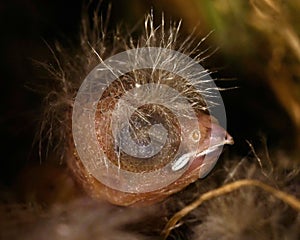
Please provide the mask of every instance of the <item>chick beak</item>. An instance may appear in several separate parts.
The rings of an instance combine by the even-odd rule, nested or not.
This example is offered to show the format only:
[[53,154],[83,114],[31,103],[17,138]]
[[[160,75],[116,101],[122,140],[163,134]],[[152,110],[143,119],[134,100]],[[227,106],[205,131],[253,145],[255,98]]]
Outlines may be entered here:
[[216,163],[222,151],[224,145],[230,145],[234,144],[233,138],[229,135],[227,131],[217,123],[211,123],[211,128],[204,140],[200,144],[197,154],[195,156],[193,161],[190,166],[188,171],[199,171],[199,178],[203,178],[207,176],[208,173],[212,170]]

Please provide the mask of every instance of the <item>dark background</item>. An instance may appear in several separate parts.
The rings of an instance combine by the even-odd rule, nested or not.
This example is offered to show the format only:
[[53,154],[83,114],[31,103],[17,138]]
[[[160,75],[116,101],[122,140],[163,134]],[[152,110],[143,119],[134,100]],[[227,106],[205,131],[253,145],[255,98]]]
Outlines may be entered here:
[[[10,185],[22,167],[31,162],[39,163],[37,147],[34,143],[34,137],[38,129],[38,124],[41,117],[42,96],[30,90],[36,81],[42,81],[39,77],[40,71],[34,64],[32,60],[46,61],[52,57],[44,41],[52,44],[56,39],[66,44],[69,40],[76,42],[78,38],[82,1],[66,0],[62,1],[58,0],[17,0],[5,1],[1,0],[0,5],[0,33],[1,98],[1,112],[0,117],[1,145],[0,181],[5,185]],[[226,62],[221,49],[207,61],[207,65],[222,69],[214,76],[236,79],[226,84],[230,86],[239,86],[238,89],[228,91],[223,93],[228,116],[228,131],[235,137],[236,144],[231,151],[243,155],[250,151],[244,139],[259,141],[262,134],[268,138],[269,146],[288,145],[285,140],[293,137],[292,127],[286,115],[278,105],[268,87],[264,85],[263,81],[251,81],[258,76],[250,76],[233,62]],[[165,8],[156,1],[145,1],[139,5],[131,4],[132,1],[119,1],[113,0],[112,5],[111,21],[108,27],[113,29],[116,24],[121,21],[130,26],[134,25],[138,22],[143,20],[143,15],[152,5],[155,11],[165,10],[166,17],[170,16],[174,19],[180,18],[180,14],[173,15],[172,7]],[[107,1],[103,2],[103,7],[107,5]]]
[[11,182],[18,171],[26,164],[36,158],[37,154],[37,148],[33,145],[33,140],[38,127],[42,97],[29,89],[39,76],[33,63],[33,59],[43,61],[50,57],[49,53],[43,39],[51,42],[62,34],[66,36],[71,35],[78,30],[78,25],[80,13],[81,5],[80,1],[52,1],[12,0],[12,1],[0,1],[0,27],[1,31],[0,48],[1,58],[0,62],[1,68],[1,84],[2,88],[1,99],[1,154],[2,152],[0,169],[1,173],[1,178],[6,184]]

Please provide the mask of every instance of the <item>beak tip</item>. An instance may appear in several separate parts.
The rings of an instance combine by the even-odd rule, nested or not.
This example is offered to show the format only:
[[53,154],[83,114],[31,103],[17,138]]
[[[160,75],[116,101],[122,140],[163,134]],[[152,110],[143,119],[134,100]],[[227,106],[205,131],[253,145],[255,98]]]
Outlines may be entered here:
[[234,144],[234,140],[233,140],[232,136],[227,133],[226,132],[225,140],[225,144],[233,145]]

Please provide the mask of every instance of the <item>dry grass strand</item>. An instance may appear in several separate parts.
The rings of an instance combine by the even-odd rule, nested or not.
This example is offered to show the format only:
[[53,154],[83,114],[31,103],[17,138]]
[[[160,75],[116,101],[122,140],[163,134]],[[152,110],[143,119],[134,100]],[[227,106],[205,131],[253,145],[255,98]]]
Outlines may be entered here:
[[232,183],[227,184],[216,189],[214,189],[203,194],[196,200],[179,211],[169,220],[162,232],[164,239],[166,239],[174,228],[176,228],[177,224],[181,219],[192,211],[197,208],[204,202],[209,200],[229,193],[246,186],[254,186],[259,188],[273,195],[273,196],[289,205],[291,207],[300,212],[300,200],[291,195],[279,190],[272,187],[262,182],[255,180],[245,179],[243,180],[239,180]]

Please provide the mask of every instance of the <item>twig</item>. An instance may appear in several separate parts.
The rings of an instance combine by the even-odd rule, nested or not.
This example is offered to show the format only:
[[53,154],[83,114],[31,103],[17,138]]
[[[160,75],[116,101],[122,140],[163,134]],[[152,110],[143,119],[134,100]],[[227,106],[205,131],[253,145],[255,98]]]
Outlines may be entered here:
[[227,194],[240,188],[246,186],[255,186],[260,188],[267,192],[271,193],[272,195],[281,200],[287,204],[291,207],[300,212],[300,200],[291,195],[284,192],[276,189],[266,184],[256,180],[244,179],[246,180],[239,180],[232,183],[227,184],[219,188],[210,191],[203,194],[196,200],[192,203],[179,211],[169,220],[164,229],[162,233],[165,240],[170,233],[172,229],[176,228],[176,224],[177,224],[179,220],[198,207],[204,202],[211,199]]

